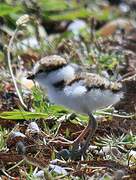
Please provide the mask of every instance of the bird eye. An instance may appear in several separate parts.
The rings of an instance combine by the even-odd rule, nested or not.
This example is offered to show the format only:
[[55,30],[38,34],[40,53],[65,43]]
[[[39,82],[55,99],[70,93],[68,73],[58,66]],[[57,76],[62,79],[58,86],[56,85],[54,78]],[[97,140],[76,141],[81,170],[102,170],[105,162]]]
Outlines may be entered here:
[[41,68],[37,73],[41,73],[44,72]]

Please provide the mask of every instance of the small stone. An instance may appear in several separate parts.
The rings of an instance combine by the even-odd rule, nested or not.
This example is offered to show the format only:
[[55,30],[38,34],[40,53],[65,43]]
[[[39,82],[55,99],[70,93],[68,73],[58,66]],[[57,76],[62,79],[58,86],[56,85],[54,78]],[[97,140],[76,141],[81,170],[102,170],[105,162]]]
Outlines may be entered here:
[[26,153],[26,148],[23,142],[21,141],[20,141],[16,143],[16,149],[18,153],[18,154],[23,155]]
[[27,131],[29,131],[33,133],[39,133],[40,131],[40,130],[36,122],[31,122],[28,126]]
[[125,174],[123,170],[118,170],[114,172],[114,180],[121,180],[122,178]]

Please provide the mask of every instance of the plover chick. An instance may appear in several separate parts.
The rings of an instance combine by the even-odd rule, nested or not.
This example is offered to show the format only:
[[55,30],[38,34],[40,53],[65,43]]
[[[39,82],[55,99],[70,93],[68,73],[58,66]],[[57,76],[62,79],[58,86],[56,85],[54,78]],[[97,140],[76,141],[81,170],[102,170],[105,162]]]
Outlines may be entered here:
[[[89,121],[87,126],[82,132],[71,144],[73,145],[73,149],[71,152],[71,156],[76,154],[83,155],[89,147],[90,141],[96,130],[97,124],[96,120],[92,113],[97,110],[108,106],[116,103],[123,97],[122,87],[121,83],[116,82],[112,82],[107,79],[96,74],[90,73],[83,71],[81,67],[75,64],[69,63],[63,58],[57,55],[50,55],[52,56],[47,56],[43,58],[35,64],[32,75],[27,78],[37,81],[43,90],[47,90],[49,100],[53,103],[64,106],[82,114],[85,114],[89,116]],[[88,135],[84,144],[80,149],[77,148],[83,138],[88,132]]]

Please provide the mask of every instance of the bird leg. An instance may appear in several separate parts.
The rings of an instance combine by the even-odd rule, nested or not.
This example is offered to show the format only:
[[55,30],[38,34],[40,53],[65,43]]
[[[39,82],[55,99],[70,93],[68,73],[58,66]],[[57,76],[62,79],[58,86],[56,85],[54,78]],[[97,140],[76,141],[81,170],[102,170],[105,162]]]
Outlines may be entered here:
[[[89,146],[91,138],[92,138],[95,132],[97,127],[97,123],[96,120],[92,114],[90,112],[89,117],[89,121],[88,125],[85,129],[88,133],[89,131],[89,133],[86,140],[84,145],[82,146],[80,150],[75,149],[73,145],[73,148],[71,152],[71,159],[76,159],[76,158],[81,156],[84,155]],[[85,133],[86,135],[86,132],[82,132]]]
[[74,147],[71,149],[77,149],[79,145],[79,144],[85,136],[90,130],[92,126],[92,123],[90,119],[89,122],[87,126],[81,133],[74,141],[70,141],[70,140],[63,138],[65,137],[60,137],[60,136],[56,138],[55,139],[50,141],[50,144],[52,142],[62,144],[60,145],[64,145],[69,146],[67,145]]
[[92,123],[89,117],[89,121],[87,126],[81,133],[73,142],[72,145],[74,150],[75,149],[76,149],[81,141],[90,130],[92,127]]
[[[82,157],[81,156],[85,154],[90,144],[90,141],[93,136],[95,132],[97,127],[97,123],[96,120],[92,114],[90,112],[89,117],[89,121],[87,126],[77,138],[73,141],[68,141],[70,142],[66,141],[62,143],[61,141],[62,145],[64,143],[66,145],[71,145],[72,147],[73,148],[69,151],[68,149],[64,149],[57,153],[57,157],[60,158],[67,160],[70,158],[73,160],[78,160]],[[79,150],[79,144],[80,142],[87,133],[89,133],[85,142],[81,148]]]
[[96,120],[92,114],[89,114],[89,122],[91,119],[91,127],[92,131],[90,131],[88,135],[85,143],[81,149],[80,150],[80,151],[82,155],[85,153],[88,148],[90,144],[90,141],[95,133],[97,128],[97,124]]
[[[59,158],[64,158],[62,159],[68,160],[70,158],[73,160],[78,160],[80,159],[82,155],[84,155],[89,146],[91,138],[92,138],[95,132],[97,127],[97,123],[96,120],[92,114],[90,112],[89,117],[89,121],[87,126],[82,132],[73,142],[71,145],[72,145],[72,149],[69,151],[68,149],[64,149],[59,152],[58,155]],[[83,146],[79,149],[79,144],[82,139],[86,134],[87,133],[89,133],[85,142]]]

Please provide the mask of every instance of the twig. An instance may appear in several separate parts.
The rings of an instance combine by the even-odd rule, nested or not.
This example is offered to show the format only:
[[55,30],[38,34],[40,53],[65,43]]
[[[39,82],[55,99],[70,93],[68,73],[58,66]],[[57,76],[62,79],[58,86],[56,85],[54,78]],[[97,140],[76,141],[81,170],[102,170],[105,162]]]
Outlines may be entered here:
[[[43,170],[44,172],[44,176],[46,180],[53,180],[52,176],[49,172],[45,167],[42,166],[44,165],[39,165],[41,164],[37,162],[34,158],[30,158],[29,156],[29,158],[25,156],[24,155],[24,159],[26,163],[30,164],[39,168]],[[46,165],[45,164],[45,166],[46,166]]]
[[16,179],[16,177],[13,177],[8,174],[4,169],[1,169],[2,172],[10,179]]
[[129,115],[122,115],[108,112],[102,111],[97,111],[96,114],[104,115],[108,115],[116,117],[127,118],[131,118],[135,117],[135,114]]
[[18,29],[17,27],[16,29],[10,40],[8,45],[7,52],[8,64],[11,76],[14,84],[15,88],[16,91],[20,101],[22,105],[26,108],[27,108],[26,104],[24,102],[20,92],[18,88],[17,83],[15,77],[13,73],[11,62],[11,57],[10,53],[12,48],[11,48],[15,37],[17,33]]
[[7,170],[7,172],[8,172],[12,170],[24,162],[24,159],[23,159],[16,164]]

